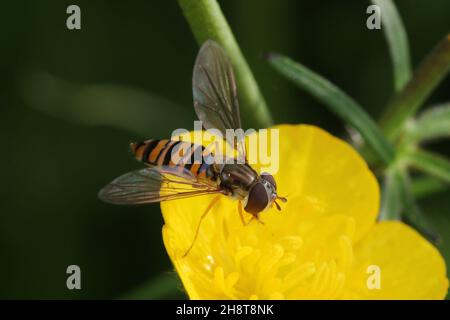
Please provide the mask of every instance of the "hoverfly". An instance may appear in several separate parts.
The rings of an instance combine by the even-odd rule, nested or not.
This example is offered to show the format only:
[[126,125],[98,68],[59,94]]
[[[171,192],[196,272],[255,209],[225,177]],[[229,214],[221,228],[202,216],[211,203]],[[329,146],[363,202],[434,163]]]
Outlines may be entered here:
[[[259,221],[259,214],[274,205],[281,210],[276,200],[287,202],[286,198],[278,196],[276,183],[274,177],[267,173],[258,174],[248,163],[245,156],[245,138],[241,139],[234,137],[232,141],[227,141],[245,160],[244,164],[225,161],[218,163],[207,161],[200,162],[193,157],[197,152],[202,152],[203,160],[214,155],[202,145],[168,139],[154,139],[141,142],[131,143],[131,149],[138,160],[147,164],[146,168],[124,174],[114,180],[99,192],[99,198],[106,202],[116,204],[143,204],[211,194],[217,194],[200,218],[193,241],[184,256],[189,253],[197,237],[201,223],[222,194],[238,200],[238,212],[244,226],[254,218]],[[194,108],[205,129],[216,128],[226,137],[226,129],[241,129],[241,124],[235,79],[230,61],[223,48],[213,40],[208,40],[202,46],[197,56],[193,72],[193,88]],[[180,161],[173,162],[172,154],[182,148],[189,151]],[[250,221],[245,222],[242,209],[253,216]]]

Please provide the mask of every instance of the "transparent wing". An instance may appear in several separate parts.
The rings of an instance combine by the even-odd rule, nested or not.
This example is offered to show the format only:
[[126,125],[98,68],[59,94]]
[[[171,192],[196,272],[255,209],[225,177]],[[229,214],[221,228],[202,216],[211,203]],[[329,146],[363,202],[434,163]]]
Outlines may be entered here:
[[202,195],[222,193],[224,192],[215,184],[209,181],[204,181],[197,178],[189,171],[185,169],[165,166],[159,166],[157,167],[151,167],[127,173],[115,179],[101,190],[98,195],[100,199],[106,202],[114,204],[140,204],[172,200]]
[[243,135],[232,137],[227,137],[226,133],[226,129],[242,129],[235,79],[230,61],[223,48],[218,44],[211,40],[207,40],[203,45],[198,53],[193,73],[193,87],[194,107],[198,117],[203,123],[204,129],[209,129],[214,128],[220,130],[228,143],[236,148],[239,156],[245,158],[245,138]]

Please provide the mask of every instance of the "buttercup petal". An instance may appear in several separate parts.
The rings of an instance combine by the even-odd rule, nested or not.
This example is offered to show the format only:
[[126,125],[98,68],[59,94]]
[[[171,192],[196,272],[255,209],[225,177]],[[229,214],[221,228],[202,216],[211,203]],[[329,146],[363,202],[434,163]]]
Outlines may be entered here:
[[389,221],[376,224],[372,230],[355,247],[355,262],[348,282],[348,290],[345,296],[349,298],[366,299],[442,299],[446,296],[449,284],[447,279],[445,262],[439,251],[412,228],[400,222]]
[[379,188],[376,179],[359,154],[347,143],[314,126],[291,126],[281,125],[280,130],[280,170],[278,179],[281,185],[286,184],[287,193],[292,192],[296,197],[292,196],[290,205],[300,208],[308,202],[315,207],[318,214],[323,215],[329,215],[340,214],[352,217],[356,222],[355,242],[362,237],[375,222],[379,207]]

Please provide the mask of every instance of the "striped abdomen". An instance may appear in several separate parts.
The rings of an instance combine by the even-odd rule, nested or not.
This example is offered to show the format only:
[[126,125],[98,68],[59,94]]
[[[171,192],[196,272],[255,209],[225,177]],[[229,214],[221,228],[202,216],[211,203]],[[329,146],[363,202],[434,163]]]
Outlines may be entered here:
[[159,166],[172,166],[183,167],[191,172],[196,176],[200,178],[208,178],[215,179],[215,174],[213,169],[210,165],[211,161],[206,162],[205,159],[213,157],[213,155],[203,146],[183,141],[178,141],[167,139],[156,139],[142,142],[132,143],[130,145],[132,151],[135,155],[136,159],[150,165]]

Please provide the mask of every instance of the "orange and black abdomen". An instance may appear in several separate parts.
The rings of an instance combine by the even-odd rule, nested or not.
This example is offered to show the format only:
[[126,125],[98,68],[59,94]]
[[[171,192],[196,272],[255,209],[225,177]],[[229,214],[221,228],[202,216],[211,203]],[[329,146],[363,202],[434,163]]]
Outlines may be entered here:
[[211,177],[212,173],[209,165],[197,156],[201,155],[205,158],[214,156],[206,150],[204,146],[195,144],[185,141],[178,141],[167,139],[154,139],[130,144],[131,149],[137,160],[153,166],[172,166],[183,167],[192,172],[195,176],[204,177]]

